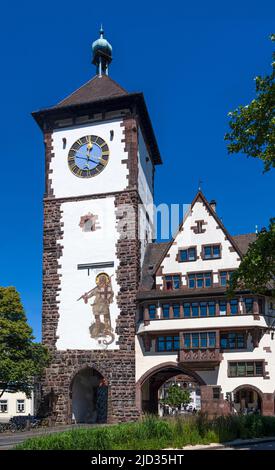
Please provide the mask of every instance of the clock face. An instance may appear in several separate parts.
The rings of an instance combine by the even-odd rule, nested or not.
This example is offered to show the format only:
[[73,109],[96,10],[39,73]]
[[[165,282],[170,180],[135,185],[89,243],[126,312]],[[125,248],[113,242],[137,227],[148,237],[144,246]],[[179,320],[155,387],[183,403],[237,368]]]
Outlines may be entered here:
[[79,177],[88,178],[95,176],[103,170],[107,164],[109,159],[109,149],[107,143],[100,137],[93,135],[88,135],[77,140],[70,149],[68,155],[68,165],[73,174]]

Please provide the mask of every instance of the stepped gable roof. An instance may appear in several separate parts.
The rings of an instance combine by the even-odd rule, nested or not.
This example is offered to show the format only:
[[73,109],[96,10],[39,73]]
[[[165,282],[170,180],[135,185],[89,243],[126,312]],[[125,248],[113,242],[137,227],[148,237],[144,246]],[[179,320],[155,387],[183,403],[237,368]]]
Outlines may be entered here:
[[[140,291],[149,291],[154,289],[154,275],[161,264],[176,236],[169,242],[155,243],[151,243],[147,246],[143,263],[140,287]],[[201,191],[199,191],[193,201],[189,210],[179,228],[178,232],[180,231],[185,219],[188,215],[197,201],[200,200],[205,204],[210,213],[215,219],[225,233],[226,236],[232,244],[241,257],[245,255],[249,247],[249,244],[256,240],[256,233],[250,233],[233,236],[230,235],[227,231],[216,213],[205,198]],[[161,295],[161,291],[156,291],[160,297]],[[206,294],[206,288],[202,291]],[[195,293],[199,293],[197,288]]]
[[177,232],[168,244],[167,248],[159,262],[157,270],[164,258],[167,254],[172,244],[181,230],[186,219],[191,212],[194,205],[198,202],[202,202],[205,206],[208,212],[215,220],[224,233],[226,237],[230,242],[241,258],[243,254],[238,246],[236,242],[226,229],[223,224],[221,220],[213,208],[209,203],[203,194],[201,190],[199,190],[196,195],[191,204],[189,209],[185,215],[179,227]]

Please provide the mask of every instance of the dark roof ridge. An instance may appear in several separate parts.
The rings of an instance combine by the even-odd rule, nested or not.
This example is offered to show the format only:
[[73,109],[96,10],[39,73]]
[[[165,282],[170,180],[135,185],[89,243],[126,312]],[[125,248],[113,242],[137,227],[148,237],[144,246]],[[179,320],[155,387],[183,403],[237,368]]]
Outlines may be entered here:
[[54,106],[54,107],[59,105],[63,103],[63,101],[64,101],[70,97],[75,93],[79,91],[82,87],[86,86],[86,85],[94,80],[98,76],[94,76],[94,77],[88,80],[83,84],[60,101],[55,105]]
[[[79,104],[79,97],[81,103],[89,103],[95,100],[95,98],[90,99],[89,94],[95,93],[97,88],[95,87],[106,86],[112,86],[111,90],[106,89],[102,96],[106,98],[109,96],[115,96],[128,95],[127,91],[113,79],[106,75],[101,75],[103,76],[96,75],[71,93],[55,105],[56,109],[57,108],[63,107],[68,101],[70,104],[74,104],[73,100],[75,97],[75,104]],[[83,94],[85,98],[85,91],[88,95],[85,101]]]
[[191,207],[192,208],[195,203],[199,198],[200,197],[210,213],[214,218],[221,228],[235,249],[236,251],[240,256],[242,259],[242,253],[232,236],[225,227],[223,223],[220,218],[207,200],[202,191],[198,191],[197,195],[196,196],[192,202]]
[[204,195],[200,189],[195,196],[190,206],[190,207],[184,216],[183,219],[180,224],[177,231],[173,237],[172,238],[168,246],[167,245],[167,249],[164,253],[157,266],[157,270],[159,268],[162,262],[169,250],[181,229],[186,218],[192,209],[196,202],[200,199],[202,200],[202,201],[205,205],[207,209],[214,218],[219,225],[234,248],[241,258],[243,257],[243,253],[242,253],[233,237],[230,234],[225,227],[220,219],[217,214],[211,206]]
[[248,232],[244,233],[232,235],[233,237],[237,237],[251,235],[255,235],[256,237],[257,233],[255,232]]
[[123,94],[119,95],[115,95],[108,97],[104,97],[98,98],[92,101],[93,102],[88,102],[75,104],[61,105],[63,106],[53,105],[51,107],[45,108],[41,108],[31,113],[33,115],[44,112],[56,111],[69,110],[76,108],[83,108],[87,107],[87,105],[100,103],[106,101],[117,100],[126,97],[136,97],[136,96],[140,97],[140,96],[144,97],[143,93],[141,92],[134,92],[132,93],[128,93],[124,95]]

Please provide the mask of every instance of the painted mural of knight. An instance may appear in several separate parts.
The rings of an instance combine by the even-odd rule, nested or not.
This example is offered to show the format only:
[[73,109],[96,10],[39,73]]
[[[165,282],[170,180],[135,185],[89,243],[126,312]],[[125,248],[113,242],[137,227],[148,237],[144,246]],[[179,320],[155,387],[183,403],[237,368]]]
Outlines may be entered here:
[[114,341],[115,337],[111,324],[110,309],[110,304],[113,303],[114,294],[111,282],[111,277],[105,273],[99,273],[96,278],[96,282],[97,286],[82,295],[78,300],[83,299],[84,303],[87,305],[90,298],[94,298],[94,302],[90,304],[94,318],[94,322],[90,325],[89,329],[91,338],[97,339],[99,344],[102,343],[107,346]]

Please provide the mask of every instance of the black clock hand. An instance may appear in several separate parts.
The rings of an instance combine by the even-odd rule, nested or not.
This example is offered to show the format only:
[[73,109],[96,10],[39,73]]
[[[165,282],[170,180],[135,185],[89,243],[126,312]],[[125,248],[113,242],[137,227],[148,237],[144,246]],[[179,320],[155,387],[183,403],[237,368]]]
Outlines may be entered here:
[[83,159],[87,161],[88,161],[87,157],[83,157],[77,156],[75,158]]
[[98,163],[98,161],[94,160],[90,157],[84,157],[76,156],[75,158],[83,159],[87,161],[91,160],[95,162],[96,163]]
[[99,160],[96,160],[93,158],[88,154],[87,155],[87,161],[91,160],[96,163],[99,163]]
[[95,160],[90,157],[90,159],[89,157],[87,161],[91,161],[90,160],[94,162],[95,163],[99,163],[99,161],[97,160]]
[[95,163],[99,163],[99,160],[95,160],[90,157],[85,157],[87,158],[83,157],[77,156],[75,158],[83,159],[87,161],[88,163],[90,160],[93,161]]

